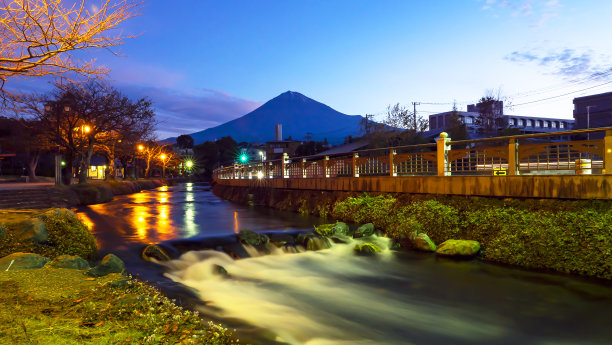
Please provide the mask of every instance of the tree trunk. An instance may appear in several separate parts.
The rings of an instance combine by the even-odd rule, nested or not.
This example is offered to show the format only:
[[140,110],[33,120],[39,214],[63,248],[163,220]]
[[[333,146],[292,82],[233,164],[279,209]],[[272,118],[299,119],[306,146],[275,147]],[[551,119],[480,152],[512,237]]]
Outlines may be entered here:
[[29,155],[27,165],[28,174],[30,182],[32,182],[36,179],[36,175],[35,173],[37,165],[39,160],[40,154],[39,152],[30,152]]
[[64,168],[63,170],[62,168],[62,179],[64,184],[66,185],[70,185],[72,181],[74,160],[73,154],[71,151],[67,151],[65,156],[66,164]]

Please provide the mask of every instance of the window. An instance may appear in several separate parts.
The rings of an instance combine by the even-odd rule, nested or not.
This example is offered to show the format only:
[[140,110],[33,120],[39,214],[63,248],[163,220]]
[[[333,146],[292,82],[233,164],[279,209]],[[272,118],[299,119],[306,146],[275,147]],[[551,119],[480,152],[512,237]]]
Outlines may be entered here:
[[543,127],[546,128],[550,127],[550,121],[543,121]]
[[534,121],[535,127],[542,127],[542,121],[540,120],[536,120]]
[[523,127],[527,126],[526,125],[526,120],[524,119],[520,119],[520,125]]
[[534,125],[534,121],[530,119],[528,120],[527,121],[527,126],[529,127],[533,127]]
[[466,117],[465,119],[465,123],[468,124],[473,124],[474,118],[472,117]]
[[551,121],[551,128],[556,128],[558,127],[558,123],[557,121],[553,121],[552,123]]
[[566,128],[566,126],[565,122],[561,122],[559,128]]

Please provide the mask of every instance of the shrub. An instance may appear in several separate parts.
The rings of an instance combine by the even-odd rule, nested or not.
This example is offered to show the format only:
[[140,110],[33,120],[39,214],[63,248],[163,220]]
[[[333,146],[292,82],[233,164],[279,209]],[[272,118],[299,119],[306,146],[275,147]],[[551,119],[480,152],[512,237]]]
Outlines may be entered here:
[[391,215],[393,210],[396,199],[388,195],[371,196],[366,193],[362,196],[358,197],[350,197],[345,200],[338,202],[335,206],[333,212],[335,217],[345,220],[352,221],[358,223],[373,223],[376,228],[385,229],[388,227],[392,219]]
[[52,257],[58,256],[64,254],[73,255],[77,255],[87,260],[92,261],[97,257],[97,247],[94,236],[90,233],[86,226],[70,211],[53,210],[45,213],[41,217],[48,231],[48,243],[53,247],[55,252]]
[[397,211],[397,216],[401,222],[412,221],[407,219],[412,218],[422,226],[422,231],[426,233],[435,243],[440,243],[448,239],[455,238],[459,233],[459,223],[460,219],[458,211],[454,207],[442,204],[434,200],[428,200],[421,202],[416,202],[401,208]]

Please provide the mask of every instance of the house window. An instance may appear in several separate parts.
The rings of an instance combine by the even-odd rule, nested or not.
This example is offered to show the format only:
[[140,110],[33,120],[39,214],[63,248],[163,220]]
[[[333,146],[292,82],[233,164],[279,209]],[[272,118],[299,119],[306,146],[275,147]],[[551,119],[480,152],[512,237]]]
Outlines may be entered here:
[[561,122],[559,128],[566,128],[566,126],[565,122]]
[[557,128],[558,126],[556,121],[552,121],[554,122],[551,122],[551,128]]
[[546,128],[550,127],[550,122],[548,121],[543,121],[543,127]]
[[466,117],[465,119],[465,123],[468,124],[473,124],[473,119],[474,121],[473,117]]
[[523,127],[527,126],[526,125],[526,120],[524,119],[520,119],[520,125]]
[[529,127],[533,127],[534,125],[534,121],[530,119],[531,120],[527,120],[527,126]]

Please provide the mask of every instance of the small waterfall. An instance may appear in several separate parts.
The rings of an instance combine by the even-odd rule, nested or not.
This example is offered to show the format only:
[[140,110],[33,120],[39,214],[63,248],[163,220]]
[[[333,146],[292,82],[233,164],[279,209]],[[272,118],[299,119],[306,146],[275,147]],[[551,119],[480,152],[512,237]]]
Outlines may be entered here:
[[[301,246],[266,249],[266,255],[251,246],[243,246],[252,257],[236,260],[223,252],[210,250],[187,252],[178,259],[166,263],[169,269],[168,277],[197,290],[206,305],[202,311],[212,317],[222,319],[242,320],[250,325],[273,332],[272,338],[261,340],[261,344],[278,343],[318,345],[345,344],[367,345],[374,344],[407,344],[402,330],[408,325],[417,329],[416,337],[426,339],[428,333],[450,334],[470,342],[476,337],[481,339],[495,336],[504,332],[498,326],[488,325],[487,319],[479,315],[468,316],[464,311],[441,307],[432,311],[426,302],[404,296],[388,289],[389,281],[398,283],[398,272],[387,268],[393,267],[393,252],[389,249],[391,242],[388,238],[372,236],[365,239],[342,238],[335,241],[315,242],[310,246],[329,247],[316,251],[307,250]],[[355,245],[365,242],[374,243],[382,250],[373,257],[355,255]],[[257,340],[248,340],[256,345]],[[481,322],[475,324],[475,318]],[[219,273],[222,266],[224,271]]]

